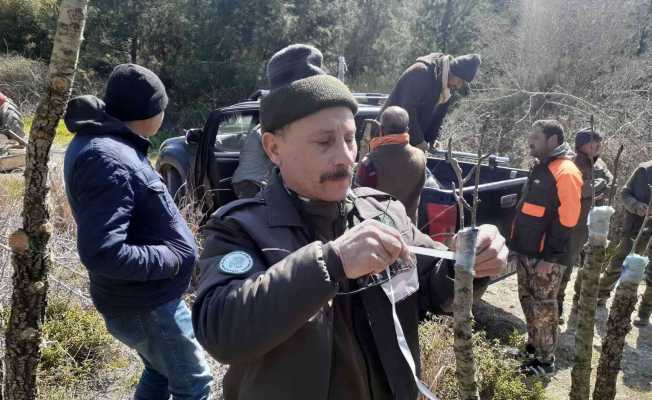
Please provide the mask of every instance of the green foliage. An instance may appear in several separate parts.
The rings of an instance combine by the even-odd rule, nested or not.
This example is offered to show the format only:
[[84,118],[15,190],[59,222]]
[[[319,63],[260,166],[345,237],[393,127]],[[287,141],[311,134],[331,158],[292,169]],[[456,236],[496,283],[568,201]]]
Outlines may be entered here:
[[[497,340],[492,341],[488,340],[484,332],[475,332],[474,337],[474,353],[479,372],[479,381],[481,398],[499,400],[545,400],[545,394],[542,383],[537,381],[527,382],[517,371],[518,363],[513,359],[509,358],[503,353],[501,344]],[[422,380],[444,400],[452,400],[457,399],[457,385],[455,375],[455,359],[453,349],[453,332],[450,323],[450,319],[431,319],[426,321],[419,326],[419,334],[421,350]]]
[[[393,82],[401,72],[416,56],[440,50],[440,28],[445,25],[450,32],[450,50],[473,49],[476,10],[479,4],[490,0],[474,0],[456,2],[448,26],[440,22],[444,2],[431,0],[388,1],[382,0],[320,0],[307,2],[302,0],[98,0],[90,3],[75,92],[98,94],[113,67],[118,63],[133,62],[142,64],[156,71],[165,83],[171,99],[167,120],[178,126],[188,127],[203,122],[211,109],[243,99],[255,90],[266,86],[265,65],[270,56],[285,45],[296,42],[313,44],[324,52],[326,68],[335,73],[338,56],[346,56],[348,67],[347,80],[362,90],[390,90]],[[6,37],[9,51],[19,53],[29,58],[46,59],[52,42],[57,2],[53,0],[0,0],[0,32],[12,32]]]
[[49,58],[51,39],[51,34],[54,29],[56,21],[54,16],[57,11],[57,0],[0,0],[0,36],[4,51],[19,52],[30,58]]
[[115,350],[115,342],[110,334],[106,331],[103,318],[94,310],[83,308],[79,305],[61,300],[54,300],[48,305],[46,313],[46,321],[43,327],[43,333],[45,345],[42,351],[42,358],[40,366],[42,385],[55,388],[73,387],[87,381],[94,381],[101,370],[120,368],[126,365],[126,360],[118,355]]

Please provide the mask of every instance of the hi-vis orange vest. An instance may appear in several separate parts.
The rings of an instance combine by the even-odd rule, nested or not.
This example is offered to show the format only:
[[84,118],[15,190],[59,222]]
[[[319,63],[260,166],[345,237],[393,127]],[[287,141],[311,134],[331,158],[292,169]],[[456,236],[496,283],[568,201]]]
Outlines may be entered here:
[[542,259],[546,261],[569,266],[571,259],[569,241],[570,233],[579,220],[581,205],[582,174],[573,162],[565,158],[554,158],[534,166],[530,172],[526,188],[518,207],[509,240],[509,246],[511,250],[521,254]]

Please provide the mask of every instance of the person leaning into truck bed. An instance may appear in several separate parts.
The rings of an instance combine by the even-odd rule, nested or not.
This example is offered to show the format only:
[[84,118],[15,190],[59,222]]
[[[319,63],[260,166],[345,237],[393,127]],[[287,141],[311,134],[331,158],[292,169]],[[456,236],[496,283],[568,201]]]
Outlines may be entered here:
[[361,186],[371,187],[392,195],[404,205],[409,216],[413,223],[417,223],[419,202],[426,178],[426,158],[424,152],[410,145],[408,132],[409,118],[408,113],[399,106],[390,106],[381,115],[380,137],[374,138],[370,143],[371,152],[360,162],[356,174],[356,185]]
[[534,123],[528,138],[530,153],[537,161],[530,171],[516,214],[509,240],[510,262],[515,263],[517,273],[519,297],[525,315],[528,333],[526,349],[529,357],[522,365],[522,371],[529,375],[549,375],[554,373],[554,354],[558,336],[558,315],[557,296],[564,267],[572,264],[572,252],[568,242],[580,216],[580,200],[583,181],[581,173],[572,160],[574,155],[568,144],[564,142],[564,132],[560,123],[553,120],[539,120]]
[[474,79],[481,63],[481,57],[477,54],[473,54],[456,57],[440,53],[432,53],[418,58],[415,63],[406,69],[400,77],[381,111],[391,106],[400,106],[408,112],[410,121],[409,128],[410,144],[425,151],[435,142],[439,135],[439,131],[449,108],[452,90],[459,90]]
[[[309,68],[315,52],[310,46],[292,45],[275,54],[269,62],[268,71],[288,73],[285,78],[272,80],[272,89],[261,105],[262,143],[266,152],[277,167],[270,184],[254,198],[235,201],[221,208],[210,218],[203,231],[206,240],[199,262],[201,268],[197,298],[193,310],[193,321],[198,340],[213,357],[230,366],[223,382],[225,400],[357,399],[417,399],[417,389],[411,372],[397,344],[391,304],[385,286],[359,286],[356,279],[382,271],[395,262],[405,263],[411,258],[406,245],[439,246],[413,225],[400,202],[391,200],[390,195],[368,188],[351,189],[352,168],[357,152],[354,115],[358,105],[349,90],[340,80]],[[418,265],[392,279],[404,283],[403,289],[397,289],[397,314],[414,358],[419,366],[418,325],[420,311],[450,309],[453,293],[450,262],[441,262],[434,265]],[[496,275],[505,268],[507,249],[496,227],[485,225],[480,227],[475,273],[478,278]],[[294,73],[298,70],[304,71],[303,78],[297,79]]]
[[[650,199],[650,185],[652,185],[652,161],[648,161],[638,165],[638,166],[622,189],[621,196],[625,209],[625,218],[622,236],[615,252],[601,278],[598,296],[598,306],[604,307],[622,271],[622,264],[625,258],[631,251],[636,237],[644,221],[645,215],[652,211],[647,209]],[[638,310],[638,318],[633,322],[635,326],[643,327],[650,324],[650,315],[652,311],[652,267],[648,265],[646,275],[646,288]],[[641,254],[652,234],[652,219],[641,236],[636,252],[641,255],[651,257],[652,254]]]

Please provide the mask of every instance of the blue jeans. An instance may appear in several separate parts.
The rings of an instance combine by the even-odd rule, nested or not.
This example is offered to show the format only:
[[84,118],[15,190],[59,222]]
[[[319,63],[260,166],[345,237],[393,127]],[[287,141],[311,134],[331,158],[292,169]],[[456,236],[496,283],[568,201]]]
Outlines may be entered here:
[[176,299],[152,310],[139,312],[132,314],[113,318],[105,317],[107,330],[117,339],[129,347],[137,351],[144,364],[144,369],[134,396],[134,400],[168,400],[171,394],[175,400],[211,400],[212,375],[201,348],[196,339],[193,330],[190,311],[183,300]]

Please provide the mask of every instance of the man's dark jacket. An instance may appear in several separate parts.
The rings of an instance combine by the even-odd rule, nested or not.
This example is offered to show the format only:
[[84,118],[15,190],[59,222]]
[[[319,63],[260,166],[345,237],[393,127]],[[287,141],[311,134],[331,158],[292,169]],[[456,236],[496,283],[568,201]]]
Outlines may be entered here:
[[637,205],[643,205],[647,206],[650,200],[650,187],[652,184],[652,161],[648,161],[638,165],[635,171],[634,171],[621,191],[621,197],[626,210],[623,232],[627,237],[635,237],[640,229],[645,217],[636,213],[636,209]]
[[104,102],[93,96],[81,96],[70,101],[65,117],[66,127],[76,134],[65,153],[64,174],[67,195],[77,226],[78,249],[81,261],[89,271],[91,296],[98,310],[104,315],[111,316],[152,308],[179,297],[187,289],[192,270],[197,257],[197,249],[191,232],[180,214],[160,177],[147,160],[149,141],[131,132],[125,124],[104,112]]
[[[347,282],[339,258],[329,243],[311,240],[310,228],[302,218],[294,200],[276,176],[270,185],[255,197],[234,202],[221,208],[210,218],[204,230],[206,241],[200,261],[200,283],[193,311],[193,323],[197,339],[212,356],[231,366],[224,379],[225,400],[276,399],[308,399],[325,400],[329,398],[332,371],[333,341],[333,301],[339,286]],[[379,286],[357,293],[363,306],[365,322],[372,337],[369,341],[358,339],[363,350],[370,348],[379,349],[367,355],[367,367],[382,365],[368,375],[384,374],[390,389],[372,398],[417,399],[417,390],[407,364],[402,357],[397,344],[389,300]],[[453,297],[453,281],[450,276],[452,267],[447,263],[437,264],[432,260],[419,264],[420,290],[397,304],[397,312],[414,358],[419,366],[418,320],[425,311],[450,311]],[[400,202],[390,200],[390,196],[369,188],[357,188],[350,197],[354,203],[353,210],[363,219],[376,219],[385,213],[409,244],[433,247],[438,246],[413,225]],[[241,260],[234,273],[224,273],[224,264],[231,269],[231,261]],[[478,292],[487,282],[483,279],[477,279]],[[372,379],[369,384],[372,392],[379,392]]]
[[450,56],[439,53],[432,54],[418,58],[416,62],[406,69],[401,76],[392,91],[379,115],[389,106],[399,106],[405,109],[409,115],[409,124],[410,144],[414,146],[424,142],[432,143],[438,138],[439,132],[450,103],[450,99],[445,103],[437,105],[442,87],[442,58]]
[[516,214],[508,244],[510,250],[520,254],[541,259],[549,262],[567,266],[572,265],[573,261],[573,251],[570,244],[570,236],[580,217],[581,207],[581,193],[583,182],[582,174],[572,160],[573,156],[572,152],[567,144],[563,144],[554,150],[549,156],[538,163],[530,170],[527,183],[524,189],[522,198],[518,205]]

